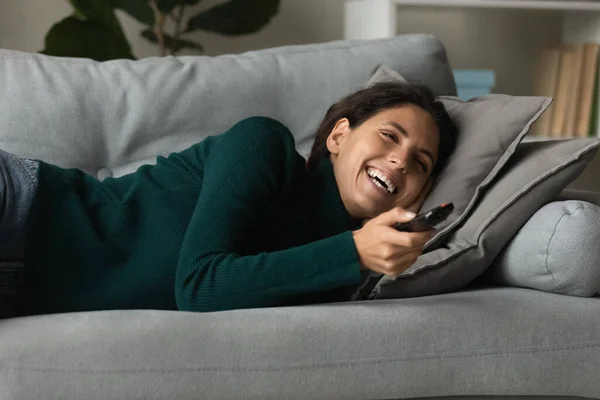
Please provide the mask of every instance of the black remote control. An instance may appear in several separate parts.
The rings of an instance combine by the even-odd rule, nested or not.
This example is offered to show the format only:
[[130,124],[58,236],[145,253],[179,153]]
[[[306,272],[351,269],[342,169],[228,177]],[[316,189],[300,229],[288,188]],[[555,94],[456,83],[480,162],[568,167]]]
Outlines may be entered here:
[[416,232],[427,231],[431,229],[436,225],[446,219],[454,209],[453,203],[445,203],[433,209],[418,215],[409,221],[396,224],[394,228],[400,231],[409,232]]

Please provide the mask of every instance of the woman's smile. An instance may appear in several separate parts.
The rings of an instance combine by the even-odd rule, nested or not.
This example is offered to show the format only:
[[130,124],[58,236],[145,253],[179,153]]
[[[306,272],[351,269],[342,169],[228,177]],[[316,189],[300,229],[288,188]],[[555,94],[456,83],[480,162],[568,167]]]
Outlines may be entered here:
[[328,138],[328,146],[342,200],[348,211],[354,218],[370,218],[388,210],[394,206],[407,207],[417,198],[428,179],[436,158],[439,140],[436,122],[428,112],[418,106],[407,104],[379,112],[353,128],[347,118],[340,119],[333,128]]
[[387,193],[392,194],[396,194],[397,185],[394,179],[390,173],[384,171],[377,168],[371,167],[367,167],[366,171],[368,175],[377,186],[385,189]]
[[[393,195],[393,193],[390,193],[386,187],[384,181],[383,181],[376,177],[372,177],[367,171],[367,169],[365,169],[363,174],[365,182],[364,186],[369,197],[373,198],[378,201],[381,201],[382,198],[389,200]],[[396,191],[394,189],[394,194]]]

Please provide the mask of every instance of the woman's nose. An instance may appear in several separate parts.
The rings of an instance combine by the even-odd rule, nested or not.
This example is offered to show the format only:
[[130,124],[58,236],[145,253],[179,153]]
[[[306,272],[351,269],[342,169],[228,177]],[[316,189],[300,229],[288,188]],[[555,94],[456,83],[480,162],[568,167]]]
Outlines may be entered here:
[[407,161],[406,163],[407,158],[406,154],[402,153],[395,152],[390,154],[389,159],[389,160],[395,168],[404,168],[404,170],[407,166]]
[[391,158],[390,161],[392,165],[392,168],[398,170],[403,174],[407,173],[406,172],[407,166],[404,160],[404,158]]

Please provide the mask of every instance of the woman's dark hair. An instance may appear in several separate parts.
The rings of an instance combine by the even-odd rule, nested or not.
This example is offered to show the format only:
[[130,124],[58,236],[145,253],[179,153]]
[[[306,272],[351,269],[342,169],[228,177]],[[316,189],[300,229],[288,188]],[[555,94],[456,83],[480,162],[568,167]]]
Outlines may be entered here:
[[443,104],[438,100],[427,86],[420,84],[393,82],[384,82],[374,84],[345,97],[330,107],[317,130],[311,152],[307,162],[308,169],[313,169],[323,157],[330,156],[326,144],[327,139],[338,119],[347,118],[352,129],[360,125],[368,119],[378,113],[387,109],[407,104],[416,105],[430,114],[438,125],[439,135],[438,159],[432,171],[432,176],[436,176],[443,168],[447,160],[454,149],[456,143],[457,129],[451,120]]

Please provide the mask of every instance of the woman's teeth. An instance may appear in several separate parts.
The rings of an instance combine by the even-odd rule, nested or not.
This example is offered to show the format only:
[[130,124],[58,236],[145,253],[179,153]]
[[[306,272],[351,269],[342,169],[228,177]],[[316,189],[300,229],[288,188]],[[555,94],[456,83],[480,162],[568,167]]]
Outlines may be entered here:
[[390,194],[393,194],[396,188],[393,182],[381,172],[373,168],[367,168],[367,174],[375,184],[385,190]]

